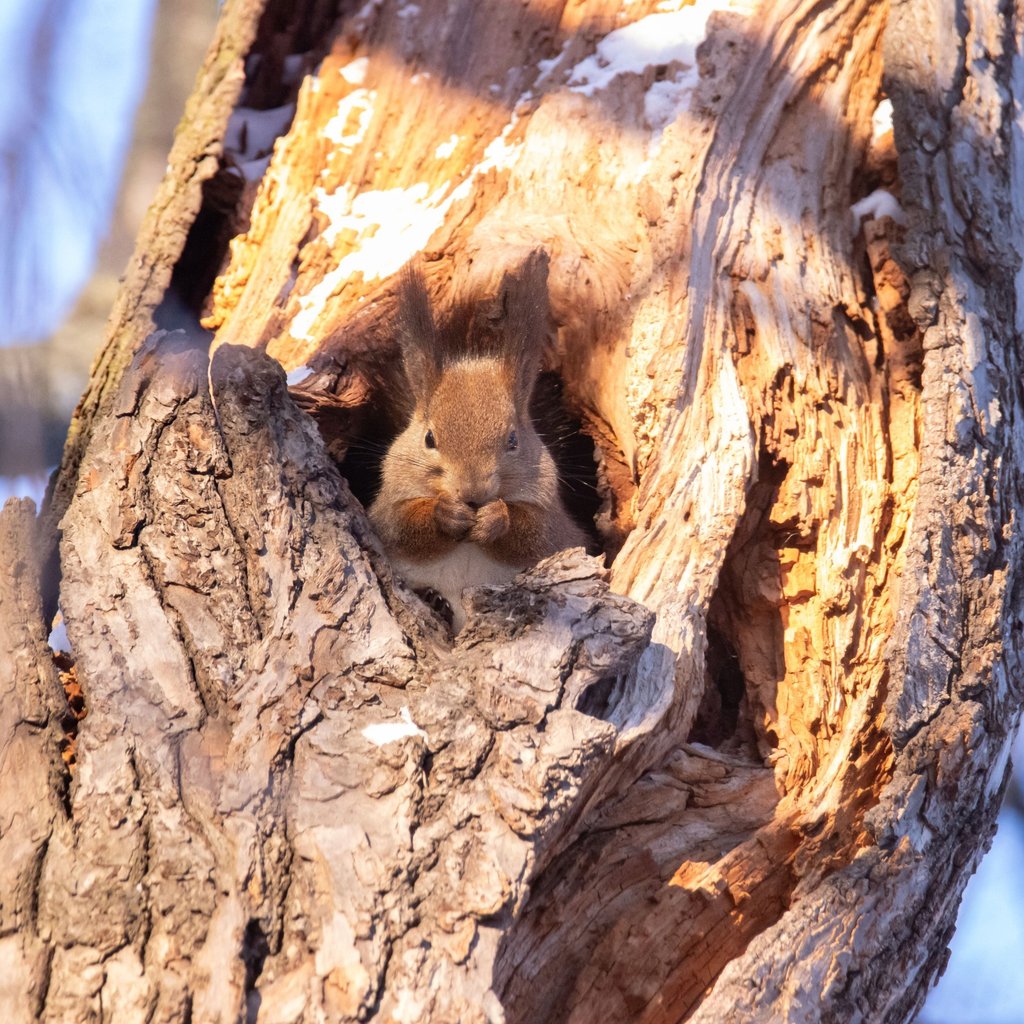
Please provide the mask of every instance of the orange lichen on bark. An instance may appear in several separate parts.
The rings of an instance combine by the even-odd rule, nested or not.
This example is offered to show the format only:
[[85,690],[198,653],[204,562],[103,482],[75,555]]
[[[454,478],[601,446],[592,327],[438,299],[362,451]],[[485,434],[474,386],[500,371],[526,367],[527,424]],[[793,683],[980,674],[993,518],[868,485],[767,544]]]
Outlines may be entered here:
[[88,715],[84,692],[79,684],[74,659],[63,653],[55,652],[53,658],[58,671],[58,679],[64,691],[67,702],[67,710],[61,721],[63,736],[60,746],[62,759],[71,774],[74,774],[76,763],[76,747],[78,724]]

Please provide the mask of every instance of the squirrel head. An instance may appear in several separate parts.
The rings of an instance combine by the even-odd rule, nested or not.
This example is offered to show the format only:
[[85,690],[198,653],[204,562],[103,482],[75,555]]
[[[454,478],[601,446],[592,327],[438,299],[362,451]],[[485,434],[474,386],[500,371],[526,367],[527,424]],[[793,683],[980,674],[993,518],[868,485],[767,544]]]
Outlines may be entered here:
[[540,367],[548,327],[547,254],[537,249],[516,271],[504,274],[494,302],[460,305],[442,321],[435,320],[421,273],[411,269],[403,275],[399,292],[398,330],[405,373],[414,403],[409,422],[392,449],[412,474],[425,476],[430,491],[449,495],[476,508],[496,499],[535,500],[549,489],[554,465],[530,418],[530,400]]

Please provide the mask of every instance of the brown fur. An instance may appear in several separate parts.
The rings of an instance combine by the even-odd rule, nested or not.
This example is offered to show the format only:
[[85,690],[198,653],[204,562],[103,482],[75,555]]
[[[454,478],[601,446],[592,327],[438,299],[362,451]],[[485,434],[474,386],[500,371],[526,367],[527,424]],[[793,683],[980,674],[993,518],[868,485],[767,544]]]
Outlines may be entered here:
[[[395,440],[383,463],[381,489],[370,510],[371,518],[392,557],[411,563],[428,563],[466,545],[475,545],[494,561],[508,566],[508,577],[563,547],[585,545],[586,539],[564,508],[558,493],[556,465],[529,418],[529,401],[539,369],[548,326],[546,254],[538,250],[514,273],[505,274],[495,301],[460,307],[439,323],[431,310],[422,278],[411,270],[402,278],[398,327],[405,369],[414,404],[407,426]],[[444,577],[450,593],[458,591],[461,580]]]
[[393,529],[381,534],[386,545],[392,546],[413,557],[429,557],[451,547],[468,531],[469,523],[461,533],[443,529],[437,508],[440,498],[422,497],[404,501],[396,508],[397,514],[389,522]]

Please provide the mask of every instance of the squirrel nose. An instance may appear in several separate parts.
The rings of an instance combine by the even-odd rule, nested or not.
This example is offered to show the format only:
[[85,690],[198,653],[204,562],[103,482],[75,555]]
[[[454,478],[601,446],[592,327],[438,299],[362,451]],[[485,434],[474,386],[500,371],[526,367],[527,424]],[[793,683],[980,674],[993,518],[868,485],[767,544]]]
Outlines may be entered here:
[[464,479],[457,488],[458,498],[473,510],[477,510],[495,499],[499,493],[499,479],[497,474],[483,473],[472,474],[471,479]]
[[475,511],[479,509],[494,499],[497,495],[497,489],[483,486],[475,486],[461,489],[459,493],[459,498],[470,508]]

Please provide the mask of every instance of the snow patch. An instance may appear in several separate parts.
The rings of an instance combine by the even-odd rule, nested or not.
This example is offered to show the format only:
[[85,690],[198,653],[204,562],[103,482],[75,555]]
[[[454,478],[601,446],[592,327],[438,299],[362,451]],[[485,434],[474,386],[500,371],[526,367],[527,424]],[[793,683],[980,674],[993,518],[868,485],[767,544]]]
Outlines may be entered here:
[[245,181],[260,181],[266,172],[272,159],[272,154],[269,153],[264,156],[241,162],[237,167]]
[[351,28],[355,37],[362,35],[375,11],[381,6],[383,0],[367,0],[355,15],[352,20]]
[[453,154],[460,140],[460,136],[453,133],[447,141],[438,145],[435,151],[435,157],[438,159],[447,159]]
[[430,195],[426,183],[420,183],[408,189],[394,189],[366,192],[353,197],[347,188],[330,195],[319,189],[317,195],[319,209],[328,216],[330,222],[322,237],[331,245],[342,230],[352,230],[357,236],[353,249],[308,294],[300,299],[300,312],[293,317],[289,333],[299,340],[314,340],[310,332],[326,301],[355,273],[361,273],[365,280],[379,279],[397,272],[412,254],[422,249],[443,220],[454,194],[444,201],[443,197],[447,184]]
[[872,117],[872,140],[877,140],[893,130],[893,108],[891,99],[886,98],[880,102]]
[[855,229],[859,229],[862,221],[882,218],[888,216],[897,223],[903,225],[907,223],[906,215],[898,201],[891,193],[884,189],[878,189],[850,207]]
[[539,73],[535,83],[535,87],[539,87],[552,73],[562,60],[571,42],[571,38],[564,41],[557,55],[551,58],[538,61],[537,66]]
[[[342,203],[349,206],[349,213],[331,215],[331,223],[324,233],[325,240],[332,245],[341,230],[351,230],[364,240],[361,251],[352,253],[346,259],[353,263],[352,256],[358,256],[359,269],[372,271],[387,256],[381,246],[400,243],[400,237],[408,233],[430,232],[423,237],[423,243],[441,222],[438,213],[438,192],[428,196],[428,184],[421,182],[407,189],[398,188],[365,192],[355,196],[349,204],[343,197]],[[330,215],[332,201],[338,196],[318,195],[320,208]],[[375,276],[386,276],[394,270],[388,270]],[[404,260],[399,260],[393,269],[398,270]]]
[[[354,90],[339,102],[337,112],[323,129],[323,135],[343,151],[352,151],[364,138],[372,118],[374,101],[377,95],[375,91],[361,88]],[[355,129],[350,129],[350,122],[355,118],[356,124]]]
[[485,150],[483,161],[474,168],[471,177],[477,176],[493,169],[504,169],[510,166],[521,148],[521,144],[509,144],[507,139],[518,118],[513,117],[503,130],[501,134],[490,143]]
[[677,63],[695,70],[697,46],[705,39],[707,19],[712,12],[722,6],[720,0],[699,0],[680,9],[652,14],[608,34],[598,44],[596,52],[576,65],[570,73],[569,86],[572,91],[589,97],[607,87],[618,77],[626,73],[642,74],[647,67]]
[[369,62],[367,57],[364,56],[356,59],[338,70],[344,79],[351,84],[356,85],[361,85],[365,80]]
[[408,707],[404,705],[400,711],[401,722],[380,723],[367,726],[362,731],[362,735],[368,740],[378,746],[383,746],[413,736],[419,736],[426,740],[427,733],[414,723]]
[[689,105],[689,97],[699,80],[699,74],[695,66],[679,72],[674,78],[653,83],[645,95],[644,108],[646,122],[654,132],[659,133],[677,118],[679,114],[686,111]]
[[354,187],[346,186],[331,194],[320,188],[316,193],[317,209],[328,221],[321,237],[331,247],[342,231],[352,231],[356,236],[349,251],[338,263],[308,294],[299,299],[300,310],[292,319],[289,332],[297,340],[314,341],[311,331],[326,302],[353,274],[360,273],[366,281],[383,278],[395,273],[417,252],[424,248],[432,235],[442,224],[453,204],[470,196],[474,180],[489,171],[509,167],[519,152],[522,144],[509,144],[508,136],[518,119],[514,115],[502,132],[486,147],[482,159],[453,190],[448,182],[431,192],[427,183],[422,182],[405,189],[378,190],[355,194]]

